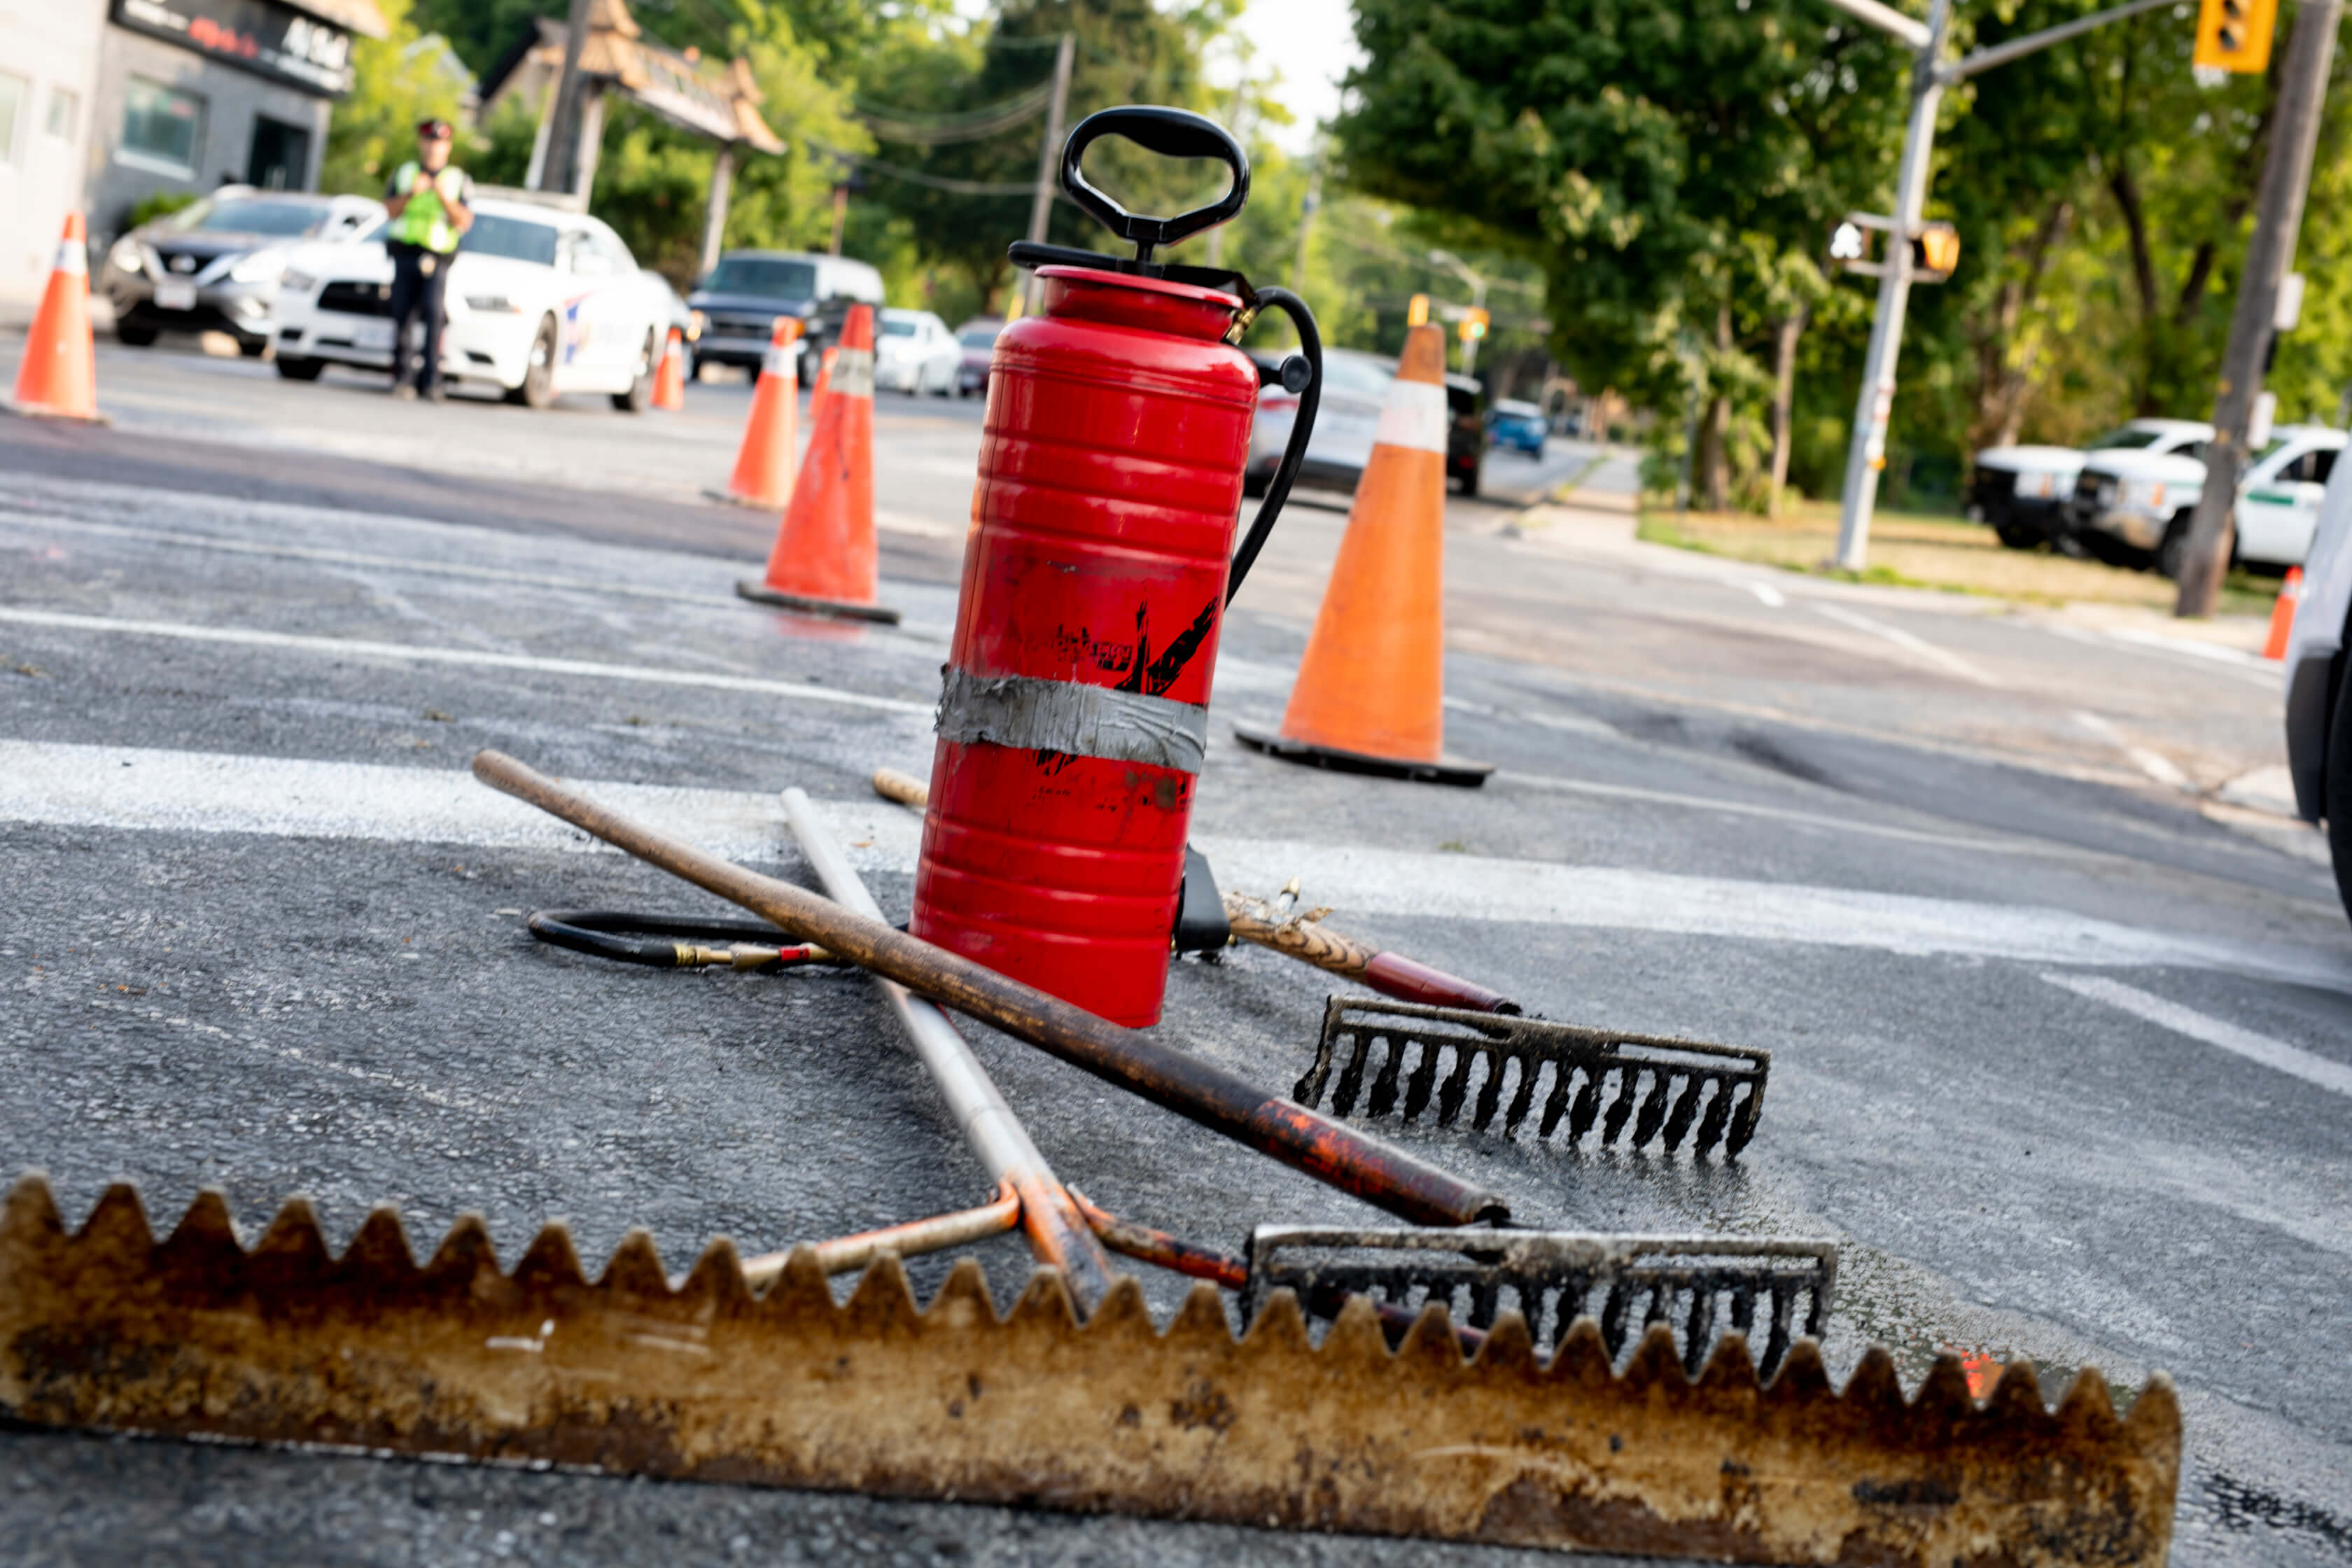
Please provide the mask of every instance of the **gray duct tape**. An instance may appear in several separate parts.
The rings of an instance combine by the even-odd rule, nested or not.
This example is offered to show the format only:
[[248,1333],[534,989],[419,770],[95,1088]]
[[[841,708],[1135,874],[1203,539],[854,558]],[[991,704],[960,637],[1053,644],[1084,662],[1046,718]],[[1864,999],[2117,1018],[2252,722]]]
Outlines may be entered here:
[[942,738],[958,743],[990,742],[1009,747],[1146,763],[1198,774],[1205,758],[1207,708],[1148,695],[1087,685],[1020,677],[980,678],[950,667],[947,671],[935,729]]

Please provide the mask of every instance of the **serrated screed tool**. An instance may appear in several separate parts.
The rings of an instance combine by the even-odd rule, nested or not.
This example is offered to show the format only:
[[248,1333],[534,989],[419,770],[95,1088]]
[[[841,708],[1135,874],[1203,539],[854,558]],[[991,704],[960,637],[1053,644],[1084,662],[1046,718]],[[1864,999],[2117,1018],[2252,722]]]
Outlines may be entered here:
[[1760,1111],[1770,1059],[1769,1051],[1585,1027],[1528,1017],[1336,996],[1328,1000],[1316,1060],[1293,1090],[1296,1101],[1345,1117],[1468,1125],[1512,1139],[1528,1131],[1539,1142],[1559,1136],[1571,1146],[1597,1130],[1601,1144],[1639,1149],[1657,1139],[1670,1153],[1687,1141],[1696,1154],[1736,1155],[1751,1140]]
[[1762,1384],[1740,1337],[1726,1336],[1693,1380],[1663,1324],[1647,1332],[1622,1373],[1590,1322],[1572,1328],[1548,1361],[1509,1310],[1467,1356],[1444,1309],[1429,1306],[1393,1346],[1370,1300],[1353,1298],[1317,1343],[1291,1292],[1278,1289],[1238,1341],[1214,1289],[1200,1284],[1165,1331],[1155,1329],[1135,1280],[1121,1277],[1083,1322],[1058,1275],[1042,1269],[1002,1317],[974,1261],[961,1261],[926,1307],[914,1300],[897,1256],[882,1255],[838,1305],[813,1249],[796,1249],[761,1292],[722,1238],[675,1285],[646,1234],[633,1231],[593,1279],[561,1226],[544,1229],[508,1270],[478,1218],[463,1218],[420,1268],[394,1211],[376,1209],[338,1258],[306,1203],[290,1202],[248,1250],[218,1194],[205,1193],[159,1243],[132,1188],[113,1187],[74,1233],[38,1177],[20,1181],[0,1207],[0,1417],[23,1425],[173,1436],[1289,1528],[1788,1564],[2161,1564],[2170,1538],[2182,1440],[2172,1384],[2155,1373],[2120,1419],[2098,1373],[2084,1370],[2053,1411],[2026,1363],[2012,1364],[1980,1405],[1958,1359],[1943,1357],[1907,1403],[1887,1353],[1871,1350],[1840,1394],[1807,1340]]

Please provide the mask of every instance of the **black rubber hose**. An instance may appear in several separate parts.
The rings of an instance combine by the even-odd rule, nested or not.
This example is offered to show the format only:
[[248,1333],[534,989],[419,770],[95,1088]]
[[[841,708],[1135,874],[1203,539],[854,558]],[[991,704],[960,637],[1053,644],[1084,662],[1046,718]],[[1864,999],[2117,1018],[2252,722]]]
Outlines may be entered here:
[[1230,605],[1265,544],[1302,465],[1316,417],[1324,379],[1323,353],[1318,327],[1303,299],[1279,286],[1255,289],[1253,300],[1258,310],[1279,309],[1291,318],[1299,334],[1302,352],[1313,374],[1300,394],[1292,434],[1257,513],[1229,569],[1226,605]]
[[[625,911],[551,910],[532,911],[526,925],[536,938],[558,946],[617,961],[664,968],[678,967],[677,938],[713,947],[740,941],[785,950],[803,945],[766,921],[722,916],[652,914]],[[832,960],[789,959],[785,963],[839,963]]]

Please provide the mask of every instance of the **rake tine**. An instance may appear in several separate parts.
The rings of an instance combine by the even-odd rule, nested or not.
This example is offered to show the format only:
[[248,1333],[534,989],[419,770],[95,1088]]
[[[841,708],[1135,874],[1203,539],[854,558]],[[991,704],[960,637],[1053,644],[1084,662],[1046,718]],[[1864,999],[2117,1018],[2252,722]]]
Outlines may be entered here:
[[1503,1134],[1507,1139],[1515,1138],[1532,1105],[1540,1072],[1540,1064],[1533,1059],[1516,1056],[1510,1058],[1519,1064],[1520,1073],[1516,1089],[1504,1116]]
[[1701,1117],[1694,1143],[1694,1153],[1703,1153],[1719,1144],[1727,1123],[1733,1091],[1728,1085],[1717,1084],[1709,1099],[1705,1114]]
[[1649,1075],[1649,1088],[1636,1114],[1630,1146],[1636,1149],[1645,1146],[1657,1132],[1667,1110],[1674,1076],[1663,1068],[1653,1068]]
[[[1538,1123],[1537,1135],[1539,1140],[1549,1140],[1571,1104],[1571,1095],[1579,1070],[1565,1063],[1555,1064],[1555,1076]],[[1581,1136],[1583,1128],[1571,1121],[1570,1142]],[[1583,1103],[1580,1098],[1573,1101],[1580,1107]],[[1588,1071],[1584,1076],[1589,1083],[1591,1075]]]
[[1365,1048],[1368,1052],[1376,1037],[1385,1047],[1385,1056],[1371,1086],[1368,1113],[1374,1120],[1384,1118],[1395,1108],[1399,1079],[1403,1064],[1403,1041],[1393,1035],[1372,1036],[1368,1034],[1365,1038]]
[[1745,1336],[1751,1336],[1755,1315],[1755,1289],[1750,1286],[1740,1285],[1733,1287],[1730,1319],[1733,1329]]
[[1694,1074],[1686,1079],[1683,1091],[1676,1099],[1666,1119],[1663,1131],[1665,1148],[1670,1152],[1676,1152],[1689,1130],[1706,1086],[1704,1080]]
[[[1428,1108],[1440,1079],[1444,1048],[1434,1041],[1423,1041],[1409,1079],[1403,1104],[1403,1115],[1406,1121],[1417,1120]],[[1451,1109],[1458,1110],[1458,1095]]]
[[1794,1304],[1792,1289],[1783,1286],[1773,1289],[1769,1334],[1762,1362],[1762,1370],[1768,1374],[1778,1366],[1791,1344],[1790,1320]]
[[1712,1339],[1716,1305],[1716,1293],[1713,1288],[1704,1282],[1694,1285],[1693,1299],[1685,1328],[1684,1363],[1686,1373],[1695,1377],[1705,1362]]
[[1603,1119],[1601,1126],[1601,1140],[1604,1144],[1616,1143],[1634,1108],[1636,1089],[1641,1076],[1641,1069],[1627,1063],[1614,1069],[1617,1092]]
[[1473,1127],[1484,1128],[1491,1126],[1501,1103],[1501,1093],[1506,1076],[1514,1058],[1501,1052],[1481,1053],[1487,1069],[1472,1113]]
[[1631,1305],[1631,1289],[1625,1281],[1619,1279],[1611,1283],[1600,1320],[1600,1325],[1604,1343],[1612,1358],[1619,1353],[1624,1341],[1627,1317]]
[[1603,1069],[1587,1067],[1580,1068],[1584,1080],[1577,1094],[1570,1118],[1570,1142],[1572,1145],[1580,1142],[1590,1130],[1600,1112],[1604,1076]]
[[1748,1086],[1746,1097],[1734,1119],[1725,1142],[1726,1157],[1735,1155],[1744,1149],[1751,1138],[1759,1116],[1762,1093],[1761,1079]]

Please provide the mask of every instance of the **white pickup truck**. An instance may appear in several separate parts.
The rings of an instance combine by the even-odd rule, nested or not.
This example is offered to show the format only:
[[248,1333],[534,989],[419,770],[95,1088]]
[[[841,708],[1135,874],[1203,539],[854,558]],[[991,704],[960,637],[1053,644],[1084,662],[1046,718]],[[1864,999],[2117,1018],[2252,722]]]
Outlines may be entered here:
[[2028,550],[2065,538],[2065,513],[2088,453],[2133,450],[2158,455],[2177,452],[2210,438],[2211,426],[2189,421],[2141,417],[2099,437],[2084,449],[2038,445],[1995,447],[1975,454],[1967,516],[1992,526],[2003,545]]
[[[2194,447],[2165,453],[2121,448],[2087,454],[2066,512],[2066,531],[2089,553],[2116,564],[2152,565],[2168,576],[2175,576],[2207,472]],[[2326,481],[2347,442],[2346,431],[2315,426],[2281,426],[2249,467],[2239,489],[2235,560],[2283,566],[2302,564],[2309,548]]]

